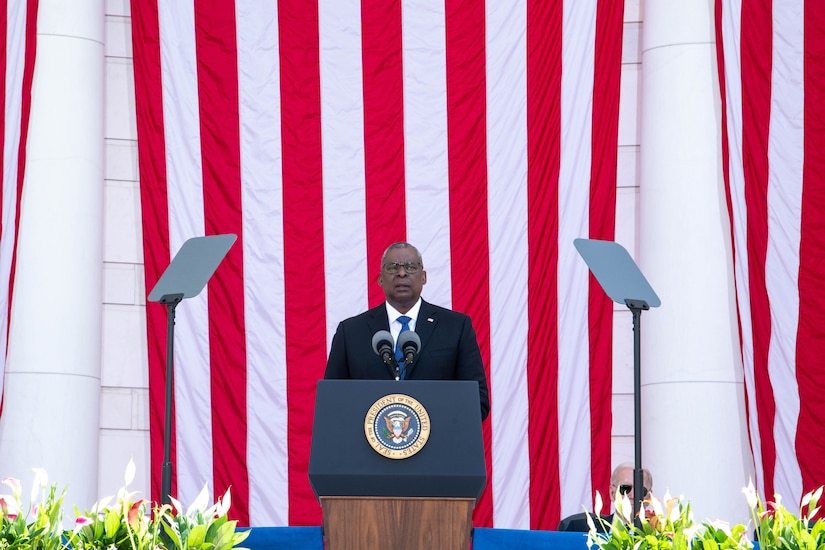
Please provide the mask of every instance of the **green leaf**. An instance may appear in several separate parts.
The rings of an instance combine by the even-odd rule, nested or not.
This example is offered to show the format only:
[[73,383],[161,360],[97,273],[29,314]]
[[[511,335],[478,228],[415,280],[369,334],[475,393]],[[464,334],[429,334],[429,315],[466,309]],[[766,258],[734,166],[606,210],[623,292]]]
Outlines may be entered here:
[[113,511],[107,513],[104,520],[105,524],[105,533],[106,537],[110,538],[114,538],[121,525],[121,518],[120,514]]
[[191,549],[195,548],[199,548],[205,543],[208,526],[204,524],[194,526],[189,532],[188,539],[188,547]]
[[233,537],[233,547],[239,550],[249,550],[245,548],[238,548],[238,545],[247,539],[251,532],[249,529],[241,531],[236,531]]
[[171,540],[172,546],[174,548],[183,548],[180,535],[177,529],[173,527],[173,524],[164,521],[163,524],[164,531]]
[[216,538],[212,541],[214,545],[214,550],[231,550],[233,543],[233,534],[234,536],[236,521],[232,521],[230,522],[225,522],[219,527]]

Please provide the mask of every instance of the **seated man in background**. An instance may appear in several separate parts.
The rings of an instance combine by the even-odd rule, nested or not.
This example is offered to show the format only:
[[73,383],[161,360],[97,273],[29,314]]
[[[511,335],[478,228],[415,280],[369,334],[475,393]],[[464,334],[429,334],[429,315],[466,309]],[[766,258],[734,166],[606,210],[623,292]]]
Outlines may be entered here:
[[[617,491],[620,496],[626,496],[632,507],[634,496],[634,487],[633,478],[635,467],[633,463],[626,462],[619,465],[614,469],[611,476],[609,493],[611,506],[615,502]],[[587,522],[587,512],[582,512],[568,516],[560,521],[557,531],[580,532],[588,532],[590,528]],[[613,514],[596,516],[595,514],[590,514],[597,531],[604,532],[606,527],[613,523]],[[643,467],[643,499],[650,499],[653,482],[651,472]],[[600,516],[603,521],[599,521]]]
[[[610,493],[610,502],[614,504],[617,492],[623,496],[627,496],[632,506],[635,497],[634,490],[634,476],[635,464],[627,462],[621,464],[615,468],[611,476]],[[646,468],[642,468],[643,479],[642,484],[643,493],[642,498],[643,500],[651,498],[651,493],[653,481],[650,471]]]

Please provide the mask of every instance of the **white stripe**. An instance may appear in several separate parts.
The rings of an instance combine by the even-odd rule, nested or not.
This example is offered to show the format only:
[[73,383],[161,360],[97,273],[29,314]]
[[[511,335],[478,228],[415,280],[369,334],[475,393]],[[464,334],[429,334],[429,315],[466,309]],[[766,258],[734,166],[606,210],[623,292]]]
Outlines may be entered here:
[[488,216],[490,257],[490,315],[491,339],[490,387],[495,390],[494,409],[491,416],[492,430],[492,463],[493,523],[498,528],[530,529],[530,461],[528,441],[524,434],[529,422],[527,367],[529,251],[526,238],[528,215],[527,176],[526,6],[524,0],[514,0],[513,4],[488,4],[486,13],[487,87]]
[[324,265],[325,273],[327,350],[338,323],[343,319],[360,313],[368,308],[368,288],[376,279],[370,280],[369,273],[376,275],[378,266],[368,266],[366,259],[366,226],[364,144],[364,119],[360,5],[359,0],[324,0],[319,3],[321,107],[323,175],[324,231]]
[[236,2],[240,111],[240,147],[242,178],[245,330],[247,355],[247,468],[249,476],[249,497],[250,525],[287,526],[289,521],[287,420],[286,363],[283,351],[286,347],[283,248],[283,205],[278,33],[277,3],[255,5],[245,2]]
[[592,499],[590,468],[591,445],[589,396],[588,295],[588,269],[573,245],[574,238],[589,237],[589,190],[591,170],[591,140],[596,0],[577,0],[564,2],[562,41],[561,126],[561,151],[559,185],[558,297],[559,303],[558,324],[559,374],[558,396],[559,452],[562,516],[582,511],[582,505],[590,506]]
[[407,224],[407,240],[417,247],[422,254],[427,272],[427,283],[421,293],[427,301],[451,308],[450,235],[446,87],[446,39],[444,3],[421,0],[402,0],[404,113],[404,136]]
[[751,319],[748,253],[747,244],[747,207],[744,194],[744,167],[742,155],[743,137],[741,54],[741,0],[725,0],[722,10],[727,124],[729,148],[729,181],[732,205],[735,273],[742,340],[742,350],[745,386],[748,398],[748,421],[755,468],[756,487],[764,488],[763,470],[754,374],[754,361],[753,338]]
[[[3,201],[2,218],[2,240],[0,240],[0,287],[2,294],[0,302],[0,349],[6,350],[8,334],[9,290],[11,265],[15,247],[15,235],[19,148],[21,137],[22,99],[22,89],[25,58],[27,7],[27,2],[7,2],[6,53],[5,92],[5,123],[3,129],[4,139],[2,186]],[[0,354],[0,392],[3,392],[6,352]]]
[[[27,2],[11,2],[6,5],[7,13],[6,44],[4,44],[6,60],[6,71],[3,77],[5,81],[5,112],[3,163],[3,188],[16,187],[17,183],[17,173],[22,110],[22,85],[25,60],[25,46],[26,38],[25,34],[27,14]],[[5,236],[8,226],[6,222],[8,208],[13,207],[15,202],[4,202],[3,225]]]
[[804,149],[804,3],[793,0],[774,0],[773,5],[773,60],[770,129],[768,144],[769,168],[768,197],[768,246],[765,269],[767,290],[771,306],[772,334],[769,352],[769,373],[774,390],[775,402],[783,405],[777,407],[774,428],[777,456],[775,475],[775,490],[791,502],[801,498],[802,480],[795,452],[795,441],[799,408],[796,373],[796,340],[799,312],[798,279]]
[[[192,3],[162,0],[159,5],[163,94],[164,130],[168,184],[170,250],[173,257],[187,239],[204,235],[202,175],[194,31],[194,15]],[[201,294],[178,304],[175,328],[175,361],[176,463],[173,468],[177,476],[177,498],[182,502],[193,502],[206,482],[213,489],[211,408],[207,293],[205,289]]]

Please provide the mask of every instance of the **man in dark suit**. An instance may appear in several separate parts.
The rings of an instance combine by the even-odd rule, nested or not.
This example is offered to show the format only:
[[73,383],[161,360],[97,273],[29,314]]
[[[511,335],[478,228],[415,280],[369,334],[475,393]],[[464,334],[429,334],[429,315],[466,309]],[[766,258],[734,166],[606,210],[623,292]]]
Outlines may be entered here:
[[421,339],[421,349],[410,365],[402,363],[401,378],[417,380],[473,380],[478,381],[482,420],[487,417],[490,406],[485,371],[475,333],[470,319],[467,315],[428,303],[420,298],[426,276],[421,255],[417,249],[408,243],[401,242],[390,245],[383,255],[378,283],[383,288],[386,299],[385,303],[340,323],[334,336],[325,373],[325,379],[394,379],[393,373],[371,347],[373,335],[380,330],[390,331],[395,341],[403,330],[413,330]]
[[[635,463],[625,462],[617,466],[612,472],[609,491],[610,505],[616,502],[617,493],[623,497],[626,497],[632,513],[634,497],[634,478]],[[587,515],[590,515],[597,532],[604,532],[608,531],[613,522],[613,514],[603,515],[589,514],[585,512],[581,512],[562,519],[557,529],[559,531],[567,531],[586,532],[590,530],[587,520]],[[643,480],[643,485],[642,489],[644,493],[643,499],[648,500],[652,497],[652,491],[653,480],[651,472],[646,468],[642,468]]]

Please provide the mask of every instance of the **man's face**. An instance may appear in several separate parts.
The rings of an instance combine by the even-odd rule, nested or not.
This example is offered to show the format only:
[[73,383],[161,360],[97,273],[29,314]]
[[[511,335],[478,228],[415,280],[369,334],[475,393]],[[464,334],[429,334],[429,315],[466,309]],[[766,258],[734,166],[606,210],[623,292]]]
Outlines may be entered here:
[[[393,248],[386,254],[378,280],[379,285],[383,288],[387,301],[401,313],[406,313],[419,299],[423,286],[426,282],[426,274],[419,261],[417,252],[413,247]],[[386,266],[393,263],[402,264],[395,273],[388,273]],[[403,264],[412,263],[419,269],[412,273],[408,273]]]
[[[628,497],[629,501],[633,503],[635,498],[634,487],[634,471],[630,468],[624,468],[618,472],[615,478],[615,482],[611,484],[610,491],[611,502],[615,502],[616,494],[617,492]],[[647,480],[645,478],[643,484],[646,487]],[[648,498],[647,493],[641,497],[644,498]]]

